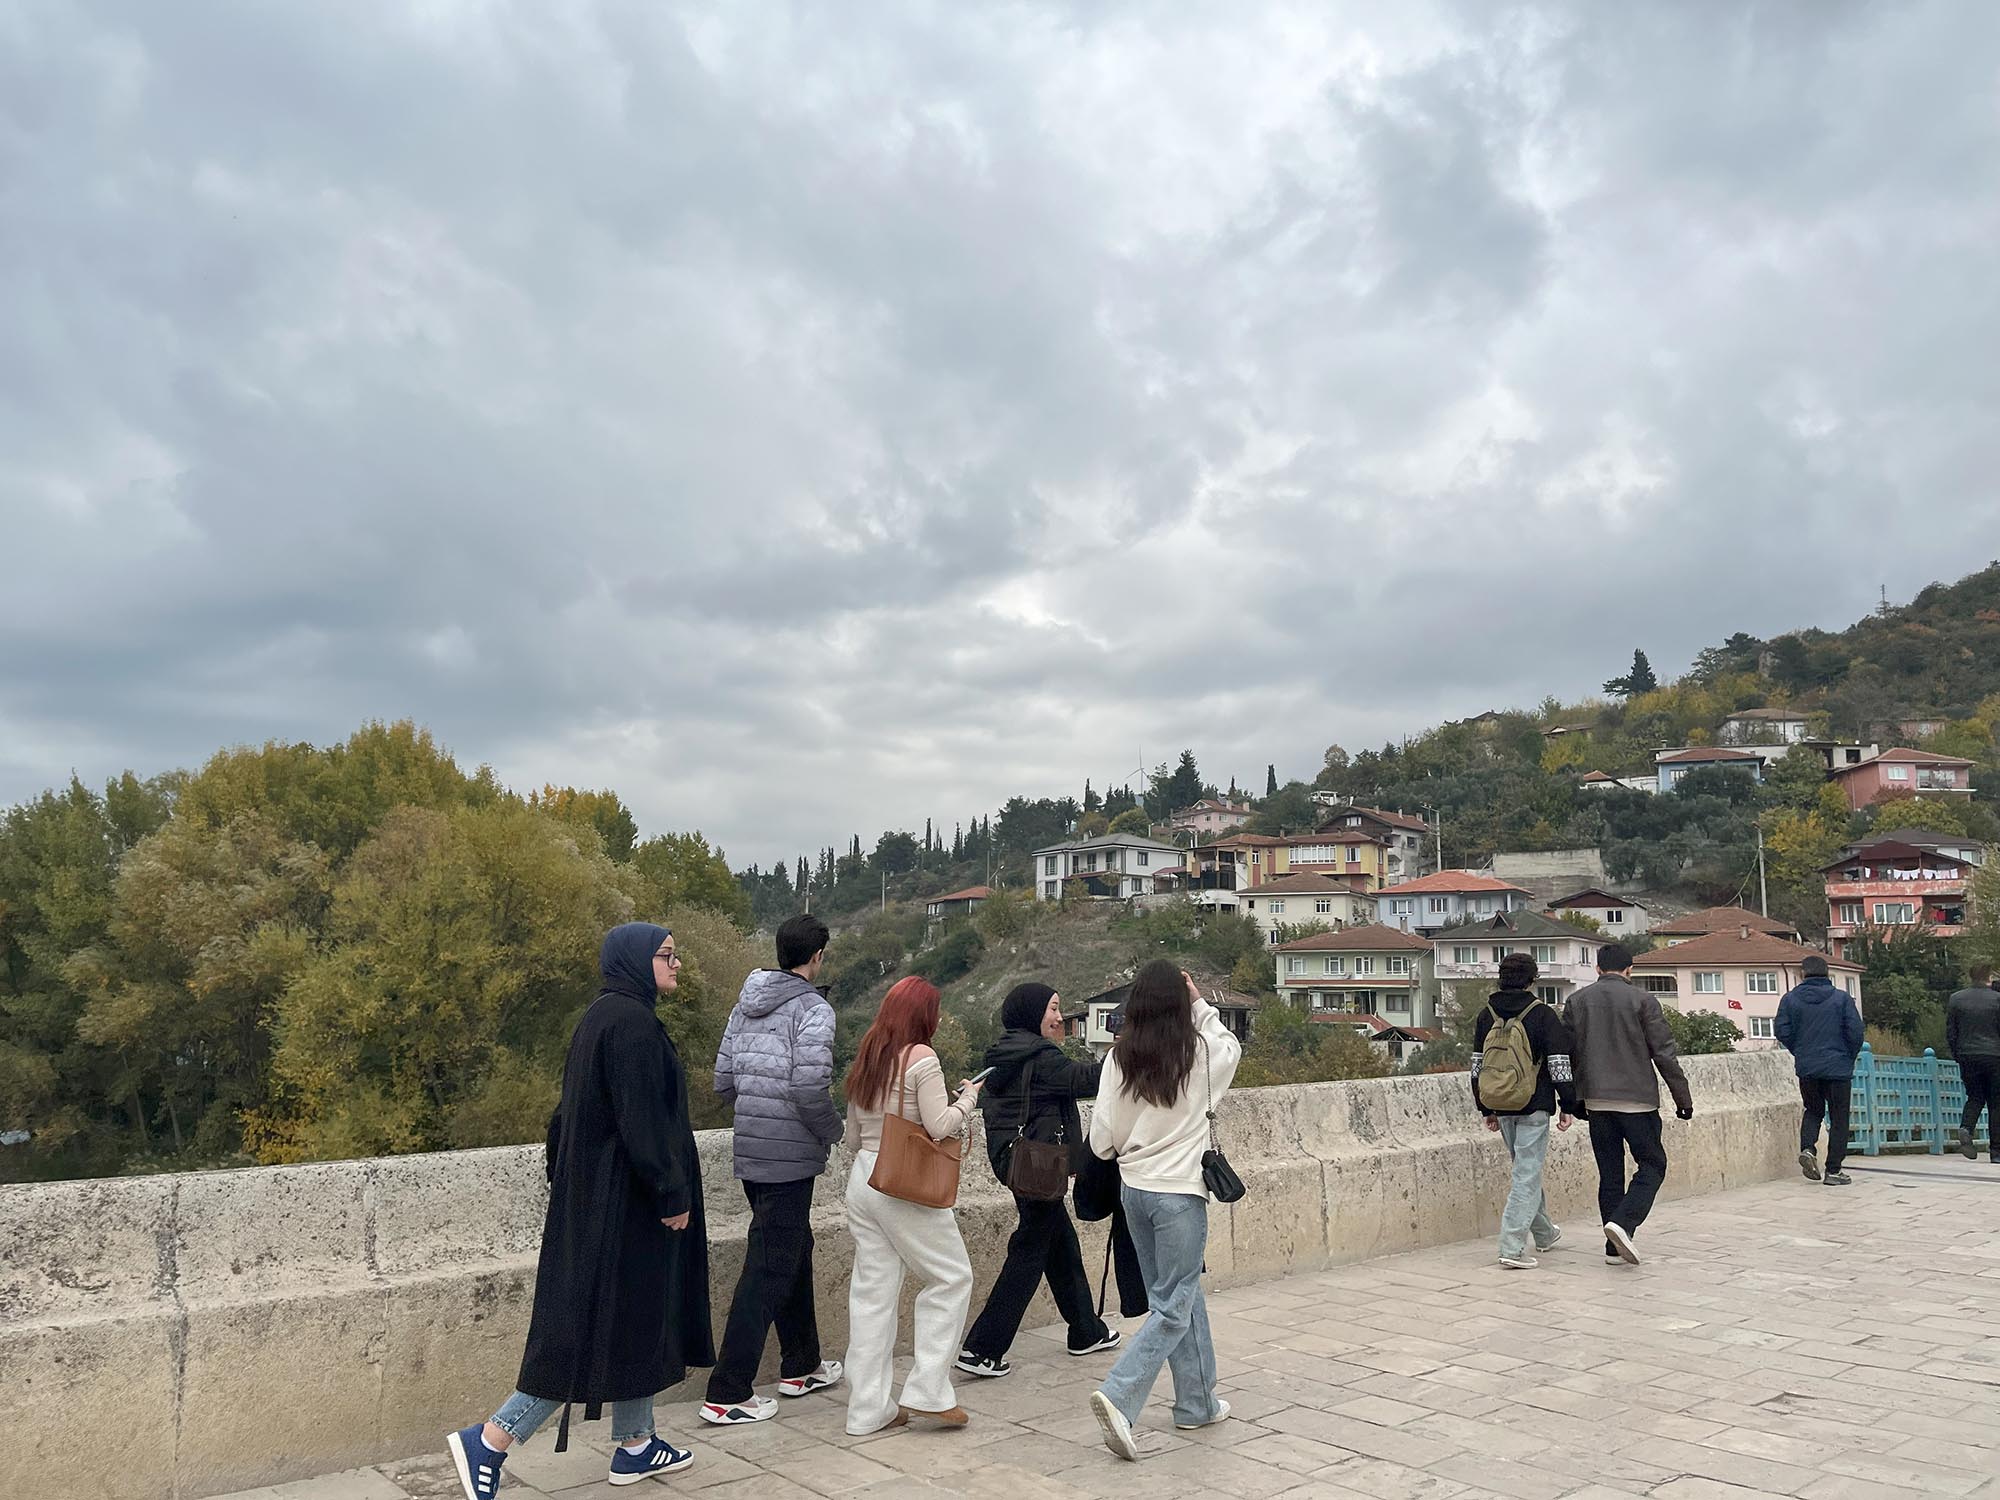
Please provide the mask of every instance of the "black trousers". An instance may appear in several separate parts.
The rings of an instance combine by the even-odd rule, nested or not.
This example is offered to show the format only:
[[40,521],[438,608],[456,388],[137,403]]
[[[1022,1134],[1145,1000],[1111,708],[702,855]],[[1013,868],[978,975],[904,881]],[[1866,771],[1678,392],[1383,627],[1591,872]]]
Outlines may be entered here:
[[1816,1150],[1823,1118],[1827,1126],[1828,1141],[1825,1165],[1827,1171],[1839,1171],[1846,1155],[1850,1135],[1851,1079],[1800,1078],[1799,1085],[1804,1107],[1800,1135],[1801,1151]]
[[1115,1281],[1118,1292],[1120,1315],[1125,1318],[1144,1317],[1150,1310],[1147,1286],[1121,1203],[1113,1212],[1110,1223],[1110,1243]]
[[[1587,1122],[1599,1176],[1598,1198],[1602,1222],[1618,1224],[1629,1233],[1637,1231],[1649,1214],[1665,1177],[1668,1164],[1662,1141],[1661,1117],[1657,1110],[1641,1112],[1592,1111]],[[1637,1169],[1628,1181],[1626,1174],[1626,1154],[1629,1150]]]
[[964,1350],[978,1357],[1003,1357],[1010,1347],[1037,1288],[1045,1278],[1058,1309],[1068,1326],[1068,1343],[1071,1348],[1085,1348],[1105,1337],[1106,1327],[1097,1316],[1076,1230],[1069,1216],[1066,1200],[1034,1200],[1016,1196],[1018,1223],[1008,1245],[1005,1260],[984,1308],[964,1338]]
[[1996,1131],[1996,1125],[2000,1125],[2000,1058],[1960,1058],[1959,1063],[1967,1097],[1960,1123],[1964,1130],[1976,1133],[1982,1110],[1986,1113],[1990,1153],[1993,1160],[2000,1161],[2000,1131]]
[[822,1363],[817,1325],[809,1216],[814,1180],[781,1183],[742,1183],[752,1214],[742,1274],[737,1285],[705,1399],[714,1404],[736,1404],[749,1400],[769,1332],[776,1326],[781,1352],[781,1378],[792,1379],[808,1375]]

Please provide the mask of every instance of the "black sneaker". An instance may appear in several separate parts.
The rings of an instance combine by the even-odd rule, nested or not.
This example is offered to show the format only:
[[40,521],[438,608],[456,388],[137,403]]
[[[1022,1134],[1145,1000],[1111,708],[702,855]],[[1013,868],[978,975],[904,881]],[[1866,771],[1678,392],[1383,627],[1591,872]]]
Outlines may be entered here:
[[1965,1159],[1974,1160],[1977,1154],[1974,1133],[1970,1130],[1961,1127],[1958,1133],[1958,1148],[1960,1153]]
[[982,1357],[962,1350],[953,1367],[963,1373],[983,1378],[1003,1378],[1011,1373],[1011,1364],[998,1357]]
[[1107,1329],[1098,1340],[1080,1348],[1066,1346],[1068,1354],[1073,1357],[1082,1357],[1098,1352],[1117,1348],[1121,1341],[1121,1335],[1116,1331]]
[[1797,1158],[1798,1164],[1803,1174],[1808,1180],[1820,1181],[1822,1175],[1815,1148],[1806,1148],[1800,1152]]
[[1843,1171],[1834,1170],[1826,1172],[1823,1179],[1825,1185],[1834,1186],[1851,1185],[1851,1177]]

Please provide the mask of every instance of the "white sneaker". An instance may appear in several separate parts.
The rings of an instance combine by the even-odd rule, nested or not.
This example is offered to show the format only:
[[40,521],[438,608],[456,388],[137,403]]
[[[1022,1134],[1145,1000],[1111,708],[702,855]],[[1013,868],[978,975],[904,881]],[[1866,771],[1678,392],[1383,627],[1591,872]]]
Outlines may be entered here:
[[778,1392],[781,1397],[794,1398],[801,1397],[839,1384],[843,1378],[845,1366],[839,1361],[824,1359],[818,1368],[804,1377],[781,1380],[778,1386]]
[[1105,1446],[1117,1456],[1130,1461],[1137,1461],[1139,1454],[1130,1426],[1122,1414],[1102,1391],[1096,1391],[1090,1398],[1091,1409],[1101,1428]]
[[703,1403],[699,1408],[699,1415],[703,1421],[720,1426],[746,1425],[767,1420],[774,1416],[779,1404],[772,1398],[754,1395],[748,1401],[732,1404]]
[[1217,1414],[1206,1422],[1186,1424],[1176,1422],[1176,1430],[1191,1431],[1218,1424],[1228,1419],[1231,1413],[1231,1406],[1225,1399],[1217,1398]]
[[1623,1226],[1613,1223],[1606,1223],[1603,1227],[1607,1239],[1616,1250],[1620,1259],[1629,1264],[1639,1265],[1641,1258],[1634,1245],[1630,1234]]
[[1502,1268],[1512,1270],[1521,1270],[1538,1268],[1538,1259],[1526,1254],[1514,1256],[1501,1256],[1498,1263]]

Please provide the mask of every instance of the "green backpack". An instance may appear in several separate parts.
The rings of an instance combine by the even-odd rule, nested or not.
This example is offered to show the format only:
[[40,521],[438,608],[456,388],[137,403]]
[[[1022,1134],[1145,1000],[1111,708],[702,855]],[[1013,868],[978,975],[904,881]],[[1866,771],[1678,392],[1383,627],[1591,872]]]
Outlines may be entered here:
[[1503,1019],[1488,1004],[1487,1012],[1492,1022],[1482,1049],[1478,1082],[1481,1102],[1487,1111],[1511,1112],[1525,1109],[1532,1102],[1538,1087],[1539,1061],[1534,1055],[1525,1023],[1532,1010],[1543,1003],[1538,997],[1516,1016]]

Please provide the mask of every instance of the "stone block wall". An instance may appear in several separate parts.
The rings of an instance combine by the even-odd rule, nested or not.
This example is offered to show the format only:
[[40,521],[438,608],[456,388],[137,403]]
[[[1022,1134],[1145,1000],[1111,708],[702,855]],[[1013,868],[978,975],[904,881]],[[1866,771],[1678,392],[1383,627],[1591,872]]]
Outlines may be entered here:
[[[8,1372],[15,1421],[0,1454],[0,1495],[68,1500],[187,1500],[437,1448],[445,1431],[487,1414],[512,1387],[528,1316],[545,1193],[539,1146],[309,1165],[0,1188],[0,1368]],[[1234,1091],[1220,1105],[1226,1148],[1251,1192],[1239,1205],[1211,1209],[1210,1273],[1226,1285],[1496,1233],[1508,1175],[1500,1140],[1478,1127],[1463,1074]],[[1669,1197],[1747,1185],[1794,1171],[1796,1095],[1787,1058],[1761,1053],[1689,1059],[1699,1112],[1691,1123],[1668,1122]],[[700,1137],[719,1333],[743,1254],[747,1218],[723,1131]],[[821,1330],[830,1355],[844,1346],[850,1249],[841,1202],[847,1163],[837,1159],[815,1196]],[[993,1182],[977,1135],[969,1148],[959,1217],[984,1298],[1015,1222],[1010,1198]],[[1548,1191],[1556,1218],[1593,1223],[1595,1181],[1584,1130],[1556,1138]],[[671,1404],[699,1400],[699,1376],[661,1398],[663,1427],[690,1432]],[[1082,1226],[1093,1280],[1103,1265],[1103,1226]],[[1056,1318],[1043,1292],[1029,1325]]]

